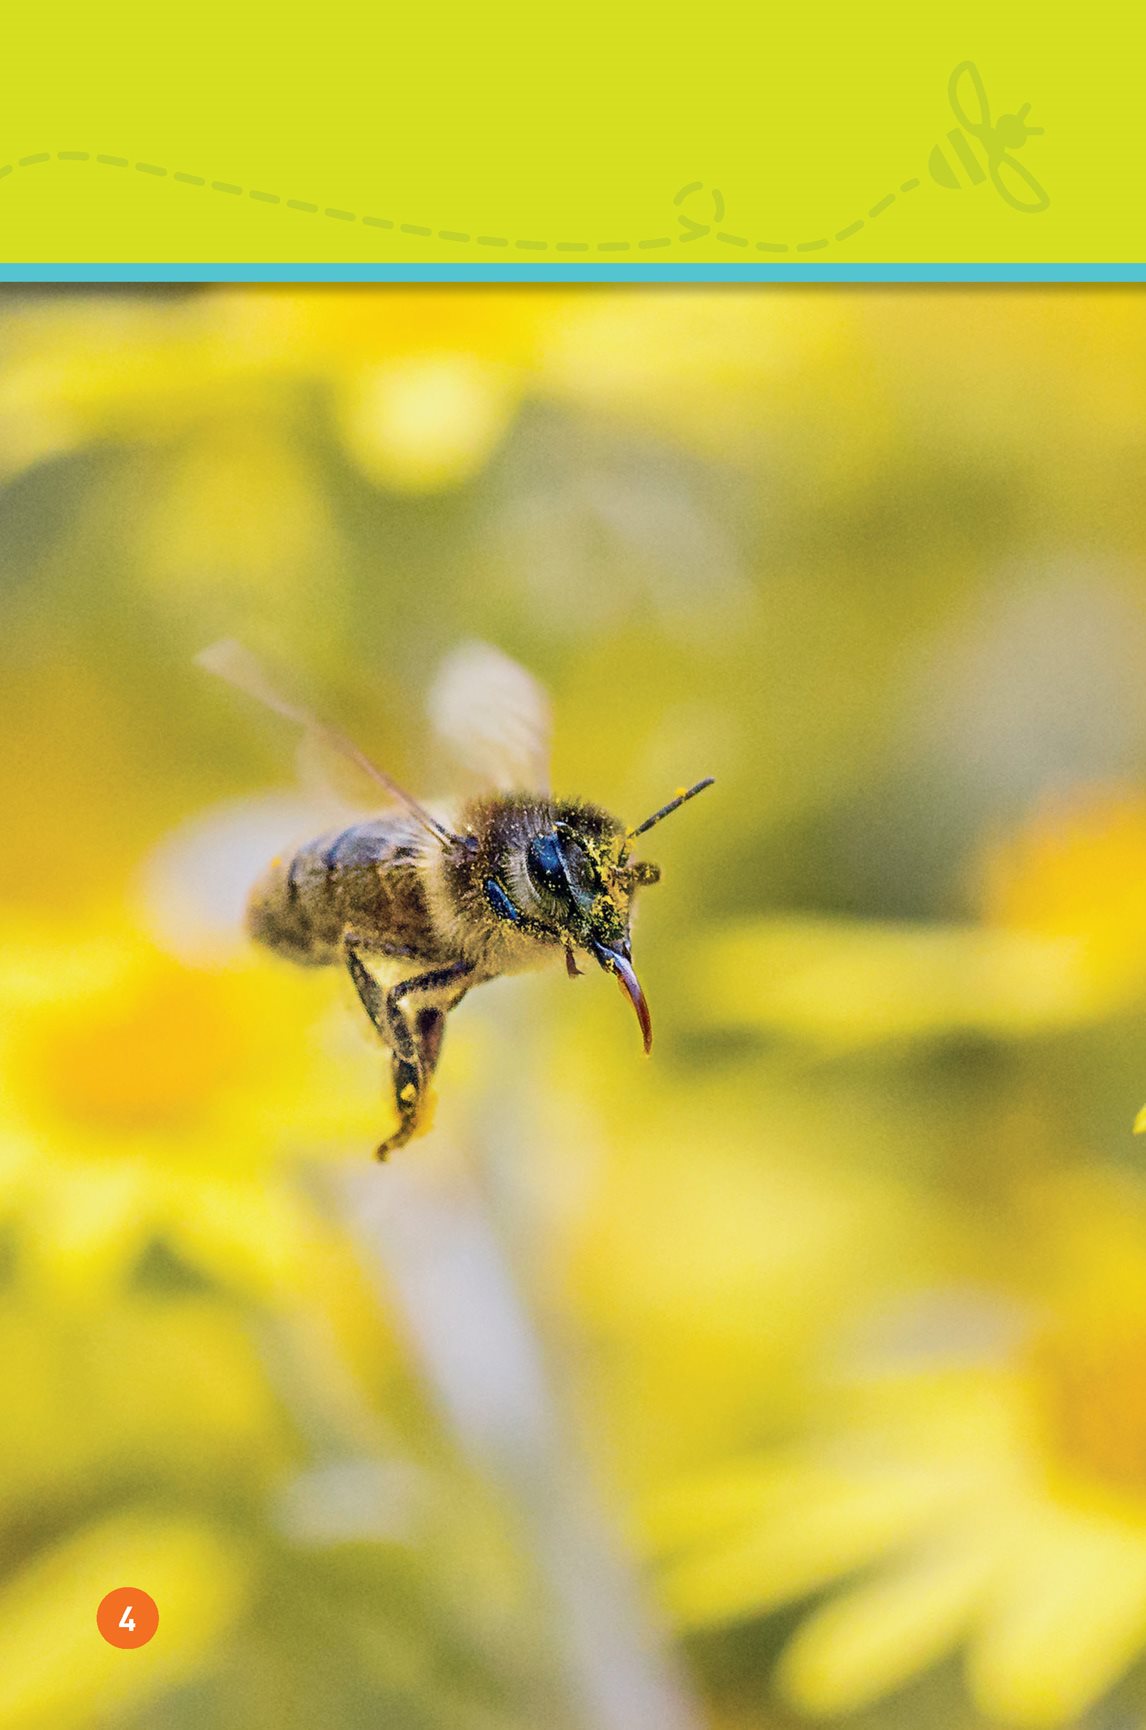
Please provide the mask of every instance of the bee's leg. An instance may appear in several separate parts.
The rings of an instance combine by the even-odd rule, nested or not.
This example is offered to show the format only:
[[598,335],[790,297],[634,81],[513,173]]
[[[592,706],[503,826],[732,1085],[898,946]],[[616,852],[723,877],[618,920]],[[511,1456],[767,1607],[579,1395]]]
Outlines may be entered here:
[[415,1128],[423,1083],[423,1068],[418,1047],[405,1014],[398,1002],[394,1004],[362,960],[360,950],[368,948],[396,959],[410,958],[408,952],[396,946],[392,948],[361,940],[348,933],[343,942],[347,967],[360,999],[374,1027],[391,1052],[392,1085],[399,1114],[399,1127],[377,1150],[377,1156],[384,1160],[391,1149],[405,1144]]
[[472,971],[472,963],[458,963],[402,980],[391,989],[385,1000],[393,1047],[393,1085],[399,1117],[399,1128],[376,1150],[379,1159],[385,1159],[390,1151],[405,1144],[416,1129],[423,1101],[425,1087],[437,1063],[445,1027],[445,1010],[427,1007],[414,1017],[411,1027],[403,1000],[414,992],[440,990],[462,979]]
[[[388,1009],[386,994],[362,959],[362,951],[378,953],[392,959],[412,959],[412,953],[407,947],[384,945],[375,940],[362,938],[352,932],[346,932],[342,940],[343,952],[350,975],[360,999],[375,1029],[383,1040],[397,1050],[394,1021]],[[402,1024],[397,1030],[399,1040],[407,1030],[404,1018],[400,1018]],[[413,1041],[408,1039],[409,1056],[413,1056]]]
[[426,1007],[419,1010],[415,1018],[415,1030],[424,1077],[428,1079],[433,1075],[439,1059],[448,1015],[462,1000],[467,992],[463,988],[444,1008]]
[[433,1074],[439,1058],[446,1025],[446,1012],[439,1008],[428,1007],[419,1010],[415,1017],[415,1034],[423,1077],[428,1080]]

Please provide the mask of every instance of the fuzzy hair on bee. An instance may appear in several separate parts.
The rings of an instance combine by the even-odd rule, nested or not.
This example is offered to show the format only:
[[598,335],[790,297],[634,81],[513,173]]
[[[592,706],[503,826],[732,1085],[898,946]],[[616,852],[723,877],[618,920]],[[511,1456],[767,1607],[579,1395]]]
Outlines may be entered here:
[[449,822],[414,798],[343,735],[282,695],[250,653],[231,640],[202,651],[198,663],[305,729],[311,738],[340,753],[386,795],[389,810],[320,837],[273,861],[251,891],[246,921],[252,938],[301,966],[344,965],[374,1028],[389,1052],[397,1126],[376,1150],[381,1159],[413,1137],[424,1119],[427,1091],[440,1057],[447,1016],[475,985],[563,957],[571,978],[580,974],[579,959],[590,959],[615,976],[637,1016],[646,1053],[652,1048],[652,1015],[632,964],[631,923],[636,892],[660,879],[657,865],[631,857],[637,839],[713,782],[710,776],[683,790],[633,829],[594,803],[553,797],[548,790],[549,708],[543,692],[521,667],[485,644],[465,644],[444,663],[431,694],[431,712],[440,733],[459,742],[459,753],[483,768],[489,787],[459,804]]

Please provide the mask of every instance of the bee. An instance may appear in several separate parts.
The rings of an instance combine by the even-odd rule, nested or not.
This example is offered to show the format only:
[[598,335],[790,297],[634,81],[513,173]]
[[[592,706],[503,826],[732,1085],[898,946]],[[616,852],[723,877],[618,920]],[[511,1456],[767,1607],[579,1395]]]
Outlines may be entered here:
[[484,762],[491,786],[462,802],[451,822],[427,808],[336,730],[281,694],[254,657],[232,640],[203,650],[198,664],[302,727],[313,740],[343,755],[386,797],[382,814],[317,838],[272,862],[249,895],[246,926],[253,939],[301,966],[344,965],[365,1011],[389,1055],[397,1127],[376,1149],[379,1160],[409,1142],[424,1120],[428,1085],[439,1063],[447,1017],[475,985],[563,958],[570,977],[579,975],[578,957],[590,958],[615,977],[637,1016],[646,1054],[653,1043],[650,1010],[633,966],[630,930],[635,892],[660,880],[657,865],[631,857],[634,842],[714,782],[711,776],[694,783],[632,828],[594,803],[553,796],[548,789],[549,716],[544,696],[523,668],[483,644],[464,647],[452,657],[435,687],[439,727],[462,738],[470,756]]
[[[1049,195],[1029,170],[1010,153],[1032,136],[1041,135],[1044,129],[1028,125],[1025,118],[1031,106],[1028,102],[1016,113],[1003,114],[993,123],[983,78],[974,63],[965,60],[952,71],[948,86],[949,100],[958,125],[947,132],[951,156],[938,144],[929,157],[929,170],[936,183],[948,189],[960,189],[960,167],[971,185],[979,185],[989,176],[998,194],[1014,208],[1025,213],[1039,213],[1050,205]],[[972,135],[978,142],[978,152],[970,142]],[[985,156],[986,173],[979,157]]]

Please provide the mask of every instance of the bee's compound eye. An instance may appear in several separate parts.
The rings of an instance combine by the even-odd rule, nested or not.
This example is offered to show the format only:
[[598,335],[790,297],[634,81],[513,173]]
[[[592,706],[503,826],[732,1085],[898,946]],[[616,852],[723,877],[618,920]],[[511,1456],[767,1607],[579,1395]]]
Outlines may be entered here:
[[528,875],[535,888],[561,897],[568,894],[568,879],[560,841],[553,833],[535,837],[529,842],[526,853],[526,864]]
[[592,864],[584,848],[578,840],[568,835],[551,833],[536,837],[529,843],[526,853],[527,872],[534,889],[541,895],[550,897],[560,903],[568,916],[574,909],[583,916],[591,909],[594,894],[599,886]]
[[599,886],[597,874],[585,850],[579,842],[572,840],[563,842],[563,856],[568,881],[575,897],[592,894]]

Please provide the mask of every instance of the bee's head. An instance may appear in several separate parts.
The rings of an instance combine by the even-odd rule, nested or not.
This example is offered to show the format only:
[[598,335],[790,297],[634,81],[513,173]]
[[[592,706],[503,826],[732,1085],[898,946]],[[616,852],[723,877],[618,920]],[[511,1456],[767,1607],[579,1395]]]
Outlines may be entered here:
[[660,879],[657,865],[628,859],[631,841],[708,782],[704,782],[632,831],[599,808],[575,802],[537,803],[527,810],[519,801],[506,800],[502,820],[491,827],[501,831],[499,867],[484,878],[484,893],[497,917],[548,943],[564,946],[570,974],[576,974],[575,950],[589,953],[605,971],[613,973],[635,1010],[647,1052],[652,1042],[651,1017],[643,991],[632,966],[630,922],[635,889]]
[[524,873],[538,915],[565,944],[569,973],[576,974],[575,950],[588,951],[604,969],[615,974],[636,1012],[647,1052],[651,1045],[652,1031],[647,1001],[632,966],[630,924],[633,897],[638,884],[655,882],[660,874],[655,866],[626,864],[624,827],[598,810],[581,806],[559,806],[554,824],[529,838],[524,851]]

